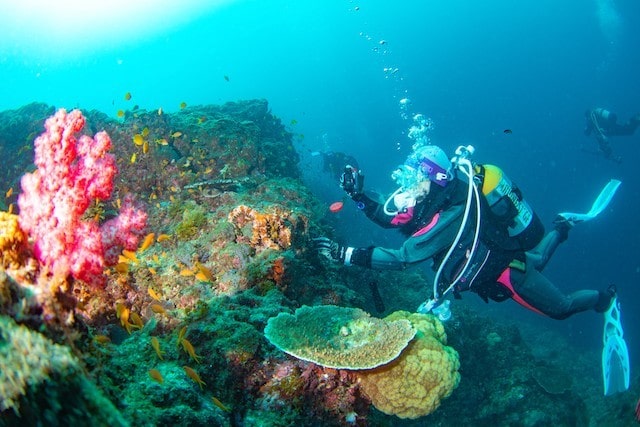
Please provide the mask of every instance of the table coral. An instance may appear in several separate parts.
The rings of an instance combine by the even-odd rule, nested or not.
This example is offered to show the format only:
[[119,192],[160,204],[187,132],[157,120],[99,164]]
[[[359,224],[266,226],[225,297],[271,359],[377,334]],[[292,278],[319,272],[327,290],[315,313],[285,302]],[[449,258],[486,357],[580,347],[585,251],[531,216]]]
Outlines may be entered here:
[[384,319],[388,320],[407,319],[418,329],[418,334],[397,359],[388,364],[372,370],[356,371],[363,392],[369,397],[376,408],[385,413],[403,418],[415,419],[431,413],[439,407],[441,400],[449,396],[457,386],[460,379],[458,354],[453,348],[446,346],[446,336],[441,323],[432,315],[412,314],[405,312],[397,312]]
[[313,307],[303,306],[292,315],[284,312],[269,320],[264,332],[267,339],[279,349],[302,360],[310,361],[325,367],[340,369],[368,369],[385,364],[396,358],[414,336],[416,332],[407,319],[389,320],[376,319],[360,309],[326,305]]

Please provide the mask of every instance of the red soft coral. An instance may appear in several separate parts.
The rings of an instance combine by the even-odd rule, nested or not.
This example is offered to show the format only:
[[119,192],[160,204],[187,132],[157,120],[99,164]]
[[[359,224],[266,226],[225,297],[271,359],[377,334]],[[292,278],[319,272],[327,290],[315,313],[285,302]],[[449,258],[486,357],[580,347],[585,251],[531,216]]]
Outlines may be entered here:
[[[53,274],[65,277],[69,274],[94,286],[103,286],[105,281],[103,274],[106,250],[112,252],[114,247],[125,246],[130,249],[134,246],[146,223],[146,215],[142,210],[132,207],[125,214],[125,218],[115,224],[106,223],[102,230],[95,220],[82,220],[83,215],[94,199],[107,200],[111,195],[117,170],[115,157],[107,152],[111,147],[111,141],[106,132],[98,132],[93,139],[87,135],[75,136],[85,126],[85,118],[78,109],[68,113],[63,108],[45,122],[46,131],[35,140],[35,162],[37,170],[24,176],[21,181],[22,191],[17,201],[20,211],[20,226],[34,241],[34,252],[39,261],[51,270]],[[105,264],[114,262],[110,257]]]

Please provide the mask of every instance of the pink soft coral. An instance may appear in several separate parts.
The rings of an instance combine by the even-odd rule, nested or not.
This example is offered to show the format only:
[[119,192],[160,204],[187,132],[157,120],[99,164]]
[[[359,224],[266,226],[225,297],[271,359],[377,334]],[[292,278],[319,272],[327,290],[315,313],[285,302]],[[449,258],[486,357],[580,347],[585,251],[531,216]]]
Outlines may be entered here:
[[45,122],[46,131],[35,140],[35,163],[38,170],[24,176],[21,181],[22,191],[18,199],[20,226],[34,241],[34,252],[39,261],[51,270],[53,274],[65,277],[69,274],[94,286],[102,286],[106,280],[103,274],[104,265],[114,263],[112,254],[105,260],[105,253],[111,254],[123,247],[134,249],[146,223],[146,214],[130,202],[124,205],[124,215],[104,224],[101,229],[95,220],[83,220],[82,216],[94,199],[107,200],[111,195],[117,170],[115,157],[107,152],[111,147],[111,140],[105,131],[97,133],[94,139],[86,135],[74,136],[84,128],[85,118],[78,109],[67,114],[63,108]]

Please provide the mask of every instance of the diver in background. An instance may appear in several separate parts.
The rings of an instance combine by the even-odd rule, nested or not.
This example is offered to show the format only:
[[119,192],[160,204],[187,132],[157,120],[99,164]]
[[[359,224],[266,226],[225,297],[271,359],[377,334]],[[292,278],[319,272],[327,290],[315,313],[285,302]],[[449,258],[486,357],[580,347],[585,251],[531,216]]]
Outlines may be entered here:
[[341,178],[345,165],[349,165],[353,167],[357,170],[358,168],[358,162],[353,156],[340,152],[328,151],[330,152],[315,152],[311,155],[322,155],[323,163],[323,171],[329,174],[337,180]]
[[626,122],[621,124],[617,122],[617,115],[603,108],[596,108],[585,111],[585,115],[586,123],[584,133],[588,136],[594,134],[600,149],[605,158],[621,163],[621,156],[614,156],[609,140],[610,136],[626,136],[633,135],[636,129],[640,124],[640,112]]
[[550,282],[541,272],[558,245],[565,240],[573,224],[561,217],[554,230],[544,237],[544,226],[517,189],[498,167],[490,165],[474,165],[475,177],[479,179],[478,188],[483,194],[480,198],[482,220],[478,230],[480,237],[476,242],[475,235],[478,216],[475,209],[465,209],[470,197],[468,180],[460,175],[442,149],[432,145],[418,147],[392,176],[401,187],[386,199],[371,192],[364,193],[362,184],[364,177],[360,171],[347,167],[341,181],[342,187],[369,219],[386,228],[398,228],[407,238],[400,249],[390,249],[379,247],[356,248],[341,245],[325,237],[314,238],[314,246],[319,254],[331,261],[349,266],[356,265],[373,269],[399,270],[432,258],[436,273],[437,295],[432,295],[432,300],[437,300],[451,290],[456,298],[464,291],[476,292],[486,303],[490,299],[500,302],[510,298],[527,308],[555,319],[563,319],[585,310],[606,311],[615,297],[615,289],[611,287],[605,291],[582,290],[566,295]]

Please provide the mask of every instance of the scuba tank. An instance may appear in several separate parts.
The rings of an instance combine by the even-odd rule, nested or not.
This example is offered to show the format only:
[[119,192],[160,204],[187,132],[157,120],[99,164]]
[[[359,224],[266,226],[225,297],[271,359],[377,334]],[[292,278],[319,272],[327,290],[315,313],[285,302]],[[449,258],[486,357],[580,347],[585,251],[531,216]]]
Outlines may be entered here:
[[544,227],[540,219],[522,195],[520,190],[506,175],[499,167],[492,165],[477,165],[475,169],[476,177],[480,178],[481,189],[489,209],[483,209],[485,225],[483,232],[483,238],[488,244],[496,246],[506,250],[521,250],[528,251],[538,245],[544,236]]

